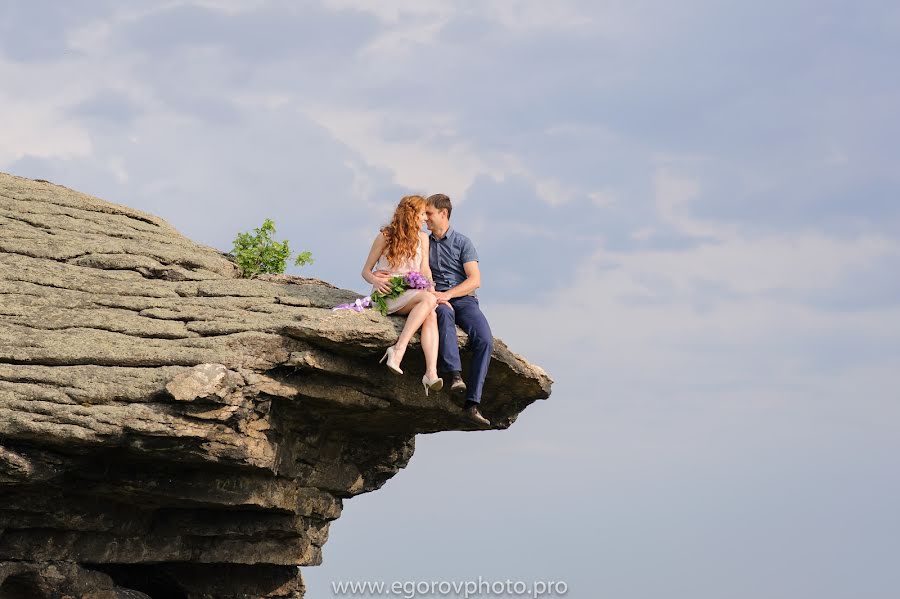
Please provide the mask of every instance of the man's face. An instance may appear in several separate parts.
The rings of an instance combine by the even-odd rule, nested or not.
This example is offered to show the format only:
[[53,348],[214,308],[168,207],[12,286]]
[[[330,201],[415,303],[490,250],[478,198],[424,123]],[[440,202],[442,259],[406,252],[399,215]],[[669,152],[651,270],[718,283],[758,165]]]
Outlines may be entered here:
[[426,222],[427,226],[432,232],[445,229],[448,223],[447,212],[446,210],[437,210],[434,206],[428,205],[426,208]]

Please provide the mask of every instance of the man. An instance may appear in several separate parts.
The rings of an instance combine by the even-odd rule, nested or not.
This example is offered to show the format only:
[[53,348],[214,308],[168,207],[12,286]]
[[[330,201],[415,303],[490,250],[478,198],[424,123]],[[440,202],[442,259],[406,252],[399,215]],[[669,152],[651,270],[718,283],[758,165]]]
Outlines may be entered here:
[[[449,197],[443,194],[436,194],[427,198],[427,224],[430,231],[429,260],[436,291],[439,338],[439,370],[452,376],[451,391],[466,397],[464,412],[467,418],[482,426],[492,425],[478,410],[492,351],[493,339],[487,320],[481,311],[475,291],[480,285],[480,275],[477,252],[469,238],[451,229],[449,223],[452,207]],[[468,381],[463,381],[456,326],[458,325],[467,333],[473,354]]]

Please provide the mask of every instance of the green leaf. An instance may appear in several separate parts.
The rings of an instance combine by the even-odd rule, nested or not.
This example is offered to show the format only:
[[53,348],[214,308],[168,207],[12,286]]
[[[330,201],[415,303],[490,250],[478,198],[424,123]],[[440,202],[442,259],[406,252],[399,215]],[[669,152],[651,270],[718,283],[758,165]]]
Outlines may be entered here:
[[314,260],[310,251],[304,251],[297,255],[295,262],[295,266],[303,266],[307,264],[313,264]]
[[[275,232],[275,225],[272,219],[266,218],[260,228],[253,229],[255,234],[245,233],[238,233],[233,242],[233,254],[243,277],[250,278],[265,273],[273,273],[280,274],[284,272],[286,260],[290,257],[289,244],[287,240],[280,242],[271,239]],[[308,250],[299,255],[295,264],[300,266],[313,262],[312,255]]]

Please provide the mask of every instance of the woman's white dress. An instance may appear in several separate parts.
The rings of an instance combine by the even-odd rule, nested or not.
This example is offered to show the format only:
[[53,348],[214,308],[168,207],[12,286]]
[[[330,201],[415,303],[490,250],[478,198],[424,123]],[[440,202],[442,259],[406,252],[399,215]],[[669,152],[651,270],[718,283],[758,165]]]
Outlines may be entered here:
[[[381,254],[372,271],[377,271],[382,270],[390,272],[390,276],[404,275],[411,271],[421,272],[422,250],[422,241],[420,236],[416,251],[415,256],[406,260],[396,267],[391,267],[385,254]],[[407,289],[398,297],[386,300],[387,309],[388,315],[401,309],[411,300],[414,295],[422,290]],[[373,285],[372,292],[374,294],[377,290]]]

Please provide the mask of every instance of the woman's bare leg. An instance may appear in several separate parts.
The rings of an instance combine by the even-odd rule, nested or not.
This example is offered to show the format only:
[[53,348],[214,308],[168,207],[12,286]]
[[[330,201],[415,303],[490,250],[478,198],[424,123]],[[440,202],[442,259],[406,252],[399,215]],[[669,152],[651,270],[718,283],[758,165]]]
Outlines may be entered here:
[[407,319],[400,336],[394,346],[398,365],[401,360],[413,335],[422,325],[429,313],[433,313],[436,305],[436,299],[429,291],[421,291],[414,295],[408,303],[394,314],[407,315]]
[[425,357],[426,369],[425,375],[432,380],[438,377],[437,370],[437,366],[439,342],[439,337],[436,312],[433,309],[426,317],[421,329],[421,343]]

